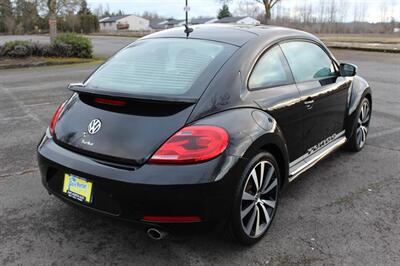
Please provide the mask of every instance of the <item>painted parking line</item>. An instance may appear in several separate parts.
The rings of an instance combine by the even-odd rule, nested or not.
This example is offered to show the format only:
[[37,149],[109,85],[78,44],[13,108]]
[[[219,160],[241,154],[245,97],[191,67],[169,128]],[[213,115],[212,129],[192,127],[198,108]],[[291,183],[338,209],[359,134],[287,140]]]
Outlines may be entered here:
[[19,120],[32,118],[30,116],[26,115],[22,116],[8,117],[0,118],[0,122],[4,122],[12,120]]

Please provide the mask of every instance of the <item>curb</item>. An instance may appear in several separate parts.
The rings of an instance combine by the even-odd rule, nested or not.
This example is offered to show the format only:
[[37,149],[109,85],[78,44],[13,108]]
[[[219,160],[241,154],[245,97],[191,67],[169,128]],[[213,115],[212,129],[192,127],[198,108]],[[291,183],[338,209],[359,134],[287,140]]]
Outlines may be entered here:
[[101,62],[105,61],[100,59],[97,59],[93,60],[89,60],[85,62],[77,62],[69,61],[71,62],[65,61],[67,62],[53,62],[49,61],[39,62],[27,63],[7,64],[0,64],[0,70],[12,69],[25,68],[37,67],[48,66],[67,65],[78,64],[84,64],[97,62]]

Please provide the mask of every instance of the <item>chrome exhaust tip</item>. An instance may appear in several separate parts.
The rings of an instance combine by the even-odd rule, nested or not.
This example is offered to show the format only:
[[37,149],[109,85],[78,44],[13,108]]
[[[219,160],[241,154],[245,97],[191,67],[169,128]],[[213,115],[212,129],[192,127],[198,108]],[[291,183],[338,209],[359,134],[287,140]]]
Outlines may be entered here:
[[151,228],[147,230],[147,233],[148,237],[152,239],[157,241],[160,240],[161,240],[167,236],[167,233],[163,231],[161,231],[155,228]]

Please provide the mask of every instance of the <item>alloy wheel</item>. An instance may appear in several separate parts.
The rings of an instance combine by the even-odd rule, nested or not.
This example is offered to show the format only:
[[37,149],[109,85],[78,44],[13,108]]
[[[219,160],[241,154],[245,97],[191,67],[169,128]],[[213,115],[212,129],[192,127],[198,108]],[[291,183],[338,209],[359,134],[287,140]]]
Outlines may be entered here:
[[364,146],[368,132],[369,123],[370,119],[370,114],[371,110],[370,105],[368,100],[364,100],[361,106],[361,111],[359,115],[357,126],[356,135],[357,145],[358,143],[359,148],[361,148]]
[[247,178],[242,194],[241,205],[241,223],[244,231],[250,238],[256,238],[262,235],[266,231],[274,216],[278,197],[278,178],[274,167],[269,161],[261,161],[254,167]]

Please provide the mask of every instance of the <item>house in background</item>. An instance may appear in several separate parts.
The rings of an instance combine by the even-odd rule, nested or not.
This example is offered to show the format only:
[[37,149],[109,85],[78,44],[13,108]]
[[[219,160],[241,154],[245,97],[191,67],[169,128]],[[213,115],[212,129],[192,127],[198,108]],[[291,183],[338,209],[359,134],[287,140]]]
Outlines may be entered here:
[[122,15],[124,16],[120,16],[108,17],[104,18],[99,21],[100,27],[100,31],[107,32],[117,31],[119,30],[140,31],[149,30],[150,28],[150,21],[148,20],[135,15]]
[[[201,18],[191,19],[189,22],[190,25],[195,25],[215,23],[238,24],[259,25],[260,21],[250,17],[226,17],[221,19],[213,18]],[[159,30],[177,27],[182,26],[184,26],[185,22],[185,20],[179,20],[171,18],[170,19],[164,20],[155,20],[151,21],[150,25],[151,29],[155,30]]]
[[193,25],[206,24],[213,23],[219,20],[216,18],[198,18],[196,19],[191,19],[190,24]]
[[179,20],[172,18],[168,18],[170,19],[158,20],[159,19],[151,21],[150,24],[151,29],[157,30],[164,29],[172,28],[176,27],[183,26],[185,22],[185,20]]
[[165,29],[168,27],[165,24],[166,19],[154,19],[150,21],[150,28],[154,30],[160,30]]
[[260,25],[260,21],[250,17],[226,17],[213,22],[216,23],[220,23],[235,24],[239,24],[256,25]]

